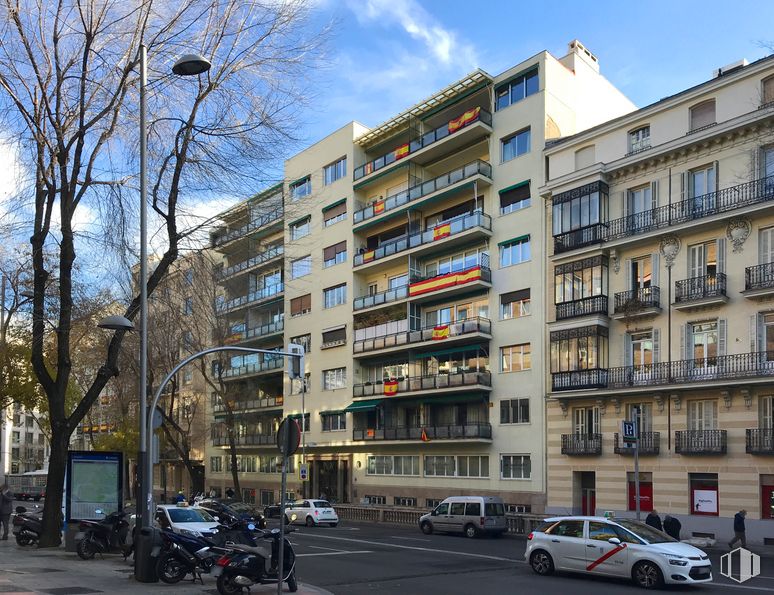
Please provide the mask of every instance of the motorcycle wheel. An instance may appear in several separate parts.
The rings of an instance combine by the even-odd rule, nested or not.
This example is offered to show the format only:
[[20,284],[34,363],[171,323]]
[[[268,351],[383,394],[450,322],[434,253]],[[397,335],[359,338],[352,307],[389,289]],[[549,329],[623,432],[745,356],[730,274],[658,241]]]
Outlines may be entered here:
[[220,595],[240,595],[243,591],[241,586],[233,583],[232,580],[234,577],[228,574],[221,574],[217,580],[217,590]]
[[289,592],[297,592],[298,588],[297,578],[296,577],[295,571],[294,569],[288,578],[287,581]]
[[77,551],[78,555],[81,559],[86,560],[92,559],[95,555],[95,549],[90,539],[87,537],[80,541],[77,546]]
[[16,541],[19,546],[25,546],[29,545],[34,541],[28,536],[20,533],[15,536]]
[[187,575],[187,570],[183,564],[173,555],[169,553],[164,553],[159,559],[157,565],[157,573],[161,581],[167,584],[175,584],[181,581]]

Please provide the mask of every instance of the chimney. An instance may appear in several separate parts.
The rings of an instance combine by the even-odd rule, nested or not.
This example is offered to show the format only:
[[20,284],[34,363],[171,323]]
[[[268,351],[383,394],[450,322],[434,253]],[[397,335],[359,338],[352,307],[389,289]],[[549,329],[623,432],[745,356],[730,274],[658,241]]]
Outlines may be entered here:
[[575,39],[568,43],[568,54],[559,60],[563,65],[574,72],[578,69],[576,67],[580,61],[596,73],[600,73],[598,58],[593,54],[578,40]]

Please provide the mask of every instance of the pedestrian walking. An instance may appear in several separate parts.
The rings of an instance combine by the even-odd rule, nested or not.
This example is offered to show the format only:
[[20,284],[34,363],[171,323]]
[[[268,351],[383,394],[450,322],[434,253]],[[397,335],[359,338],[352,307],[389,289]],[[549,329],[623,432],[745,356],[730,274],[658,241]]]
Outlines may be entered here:
[[661,520],[656,510],[652,510],[646,518],[645,523],[650,526],[660,531],[663,531],[663,528]]
[[678,541],[680,540],[681,523],[678,519],[668,514],[664,517],[663,525],[664,531],[670,536]]
[[209,493],[209,497],[211,498],[215,498],[216,496],[216,492],[214,488],[211,488],[210,492]]
[[746,510],[743,509],[736,513],[734,517],[733,527],[734,531],[734,538],[728,543],[729,547],[733,547],[736,542],[740,542],[742,547],[746,547],[746,537],[745,530],[746,532],[745,524]]
[[13,501],[14,497],[7,485],[8,484],[3,484],[0,488],[0,524],[2,524],[3,534],[1,540],[8,540],[10,516],[13,509]]
[[235,493],[233,489],[230,487],[225,491],[226,497],[231,499],[235,497]]

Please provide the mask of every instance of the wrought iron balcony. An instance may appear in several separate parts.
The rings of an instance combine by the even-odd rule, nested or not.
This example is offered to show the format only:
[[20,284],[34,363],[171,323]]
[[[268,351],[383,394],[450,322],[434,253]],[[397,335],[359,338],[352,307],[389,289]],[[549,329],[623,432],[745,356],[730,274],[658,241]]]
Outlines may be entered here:
[[442,325],[435,325],[416,330],[406,331],[354,341],[354,354],[363,353],[429,341],[441,342],[476,333],[491,335],[492,322],[487,318],[481,316]]
[[774,290],[774,263],[768,263],[745,268],[745,291],[750,291],[771,289]]
[[235,265],[222,269],[218,276],[220,281],[244,271],[248,270],[275,259],[284,254],[284,245],[279,245],[260,252],[251,258]]
[[[267,397],[259,399],[241,400],[235,400],[230,405],[231,412],[242,412],[261,409],[271,409],[282,408],[284,403],[284,396],[277,396],[275,397]],[[213,412],[217,414],[227,412],[226,406],[221,401],[213,405]]]
[[368,295],[355,298],[353,305],[353,310],[356,311],[373,307],[392,303],[404,299],[408,298],[408,285],[404,285],[399,287],[394,288]]
[[684,430],[675,432],[675,452],[682,455],[725,454],[727,451],[727,434],[726,430]]
[[221,314],[243,307],[254,305],[271,298],[278,296],[284,292],[284,283],[279,283],[274,285],[259,289],[244,296],[238,297],[223,303],[222,305],[218,306],[218,313]]
[[556,321],[596,314],[608,315],[608,297],[605,295],[598,295],[556,304]]
[[279,208],[254,219],[247,224],[240,228],[233,230],[222,235],[214,235],[211,242],[212,247],[216,248],[228,243],[236,239],[250,234],[262,228],[279,221],[284,217],[284,208]]
[[[658,455],[660,446],[660,432],[640,432],[638,448],[640,455]],[[619,433],[614,433],[614,454],[627,455],[634,453],[634,448],[627,445],[621,441],[619,444]]]
[[774,430],[770,428],[761,428],[757,429],[746,429],[746,452],[750,454],[769,455],[774,455]]
[[598,433],[590,434],[562,434],[561,439],[561,454],[566,455],[575,455],[579,456],[598,455],[602,454],[602,435]]
[[391,428],[369,429],[353,429],[353,440],[360,441],[405,440],[423,440],[423,431],[427,440],[453,440],[476,439],[492,439],[492,425],[486,421],[462,424],[417,426],[400,426]]
[[552,373],[552,391],[577,390],[603,388],[607,387],[608,379],[608,369],[588,369],[584,370],[558,372]]
[[447,374],[442,374],[397,378],[397,387],[390,387],[392,392],[387,389],[383,381],[359,383],[353,386],[353,397],[381,396],[388,394],[392,395],[397,394],[439,390],[445,392],[464,387],[475,386],[491,387],[491,373],[487,371],[470,371]]
[[598,223],[593,225],[564,233],[554,236],[554,253],[558,254],[581,248],[587,246],[597,244],[606,241],[608,234],[607,225],[603,223]]
[[709,300],[713,301],[726,298],[726,275],[723,273],[718,273],[714,275],[706,275],[678,281],[675,284],[675,304],[686,304],[706,301]]
[[615,300],[614,313],[631,316],[636,316],[646,312],[660,309],[660,288],[657,286],[644,287],[622,292],[615,293]]

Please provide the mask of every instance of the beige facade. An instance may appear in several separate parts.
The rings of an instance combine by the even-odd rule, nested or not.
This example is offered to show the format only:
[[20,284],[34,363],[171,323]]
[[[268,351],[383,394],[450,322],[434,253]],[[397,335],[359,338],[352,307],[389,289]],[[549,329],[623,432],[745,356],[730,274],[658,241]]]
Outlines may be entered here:
[[[597,59],[576,41],[561,60],[543,52],[494,77],[479,69],[372,130],[353,122],[285,162],[284,200],[283,335],[277,335],[276,346],[293,341],[307,344],[307,391],[286,380],[278,402],[247,409],[240,448],[245,457],[274,457],[276,450],[269,439],[281,415],[309,414],[305,443],[311,478],[307,487],[292,478],[288,488],[295,494],[324,495],[337,501],[425,507],[451,494],[478,493],[502,496],[513,510],[541,511],[545,508],[544,371],[532,354],[546,351],[543,308],[546,271],[544,245],[545,213],[535,193],[542,180],[542,149],[547,139],[570,134],[632,110],[634,106],[599,74]],[[229,267],[254,254],[250,237],[268,225],[226,220],[213,239]],[[279,476],[265,467],[240,478],[263,504],[278,497]],[[208,468],[208,485],[230,480],[216,462]],[[225,285],[227,301],[245,289]],[[221,456],[221,443],[213,442],[208,458]],[[259,416],[269,409],[272,418],[259,427]],[[234,238],[229,246],[217,239],[233,231]],[[236,244],[248,251],[233,255]]]
[[619,436],[622,419],[640,419],[641,507],[679,517],[684,536],[710,534],[721,540],[732,536],[732,516],[742,507],[748,511],[748,539],[759,542],[774,537],[774,470],[771,404],[771,365],[774,334],[771,299],[774,294],[772,251],[774,180],[774,60],[766,59],[741,67],[650,106],[547,146],[545,183],[541,190],[548,214],[549,268],[546,280],[547,388],[548,511],[560,513],[600,513],[607,510],[633,514],[633,457]]

